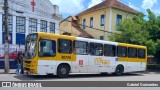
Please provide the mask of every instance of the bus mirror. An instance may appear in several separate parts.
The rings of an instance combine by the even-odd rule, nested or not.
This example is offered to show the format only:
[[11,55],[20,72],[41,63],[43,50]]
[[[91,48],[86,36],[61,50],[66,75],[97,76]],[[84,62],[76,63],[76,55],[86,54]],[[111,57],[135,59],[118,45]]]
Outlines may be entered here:
[[42,41],[44,40],[40,41],[40,46],[42,46],[42,47],[46,45],[46,41]]

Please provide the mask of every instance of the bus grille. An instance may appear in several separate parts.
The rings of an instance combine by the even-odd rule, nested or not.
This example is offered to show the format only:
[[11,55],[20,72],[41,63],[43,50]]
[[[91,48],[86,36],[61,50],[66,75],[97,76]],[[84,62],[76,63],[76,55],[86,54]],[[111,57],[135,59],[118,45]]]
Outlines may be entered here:
[[24,63],[29,64],[32,62],[30,61],[24,61]]

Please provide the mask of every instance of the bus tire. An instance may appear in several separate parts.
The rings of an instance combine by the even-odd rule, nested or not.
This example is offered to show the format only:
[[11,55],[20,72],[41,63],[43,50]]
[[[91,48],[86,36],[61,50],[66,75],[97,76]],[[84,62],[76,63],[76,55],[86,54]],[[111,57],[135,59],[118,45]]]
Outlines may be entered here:
[[123,74],[124,71],[124,67],[122,65],[118,65],[116,68],[115,73],[115,75],[119,76]]
[[60,65],[57,70],[57,73],[58,77],[63,78],[67,78],[69,75],[69,67],[66,65]]

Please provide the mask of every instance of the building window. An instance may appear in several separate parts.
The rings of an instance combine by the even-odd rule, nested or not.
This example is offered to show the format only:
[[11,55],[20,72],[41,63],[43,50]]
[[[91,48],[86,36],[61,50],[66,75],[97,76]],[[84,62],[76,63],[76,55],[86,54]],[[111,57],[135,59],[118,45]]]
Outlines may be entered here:
[[104,36],[100,36],[100,40],[104,40]]
[[145,53],[145,49],[138,49],[138,58],[145,58],[146,57]]
[[26,20],[25,17],[23,17],[17,16],[16,19],[16,32],[19,33],[25,33],[25,24]]
[[16,19],[16,32],[19,33],[25,33],[25,24],[26,20],[25,17],[23,17],[17,16]]
[[47,32],[47,21],[41,20],[40,24],[40,28],[41,30],[39,31],[43,32]]
[[117,18],[116,25],[119,26],[120,26],[120,24],[122,20],[122,15],[117,14]]
[[59,53],[70,54],[72,53],[72,41],[70,40],[63,39],[59,39],[58,42],[59,46],[58,44],[58,51]]
[[37,32],[37,20],[32,18],[30,18],[29,21],[29,33]]
[[39,56],[42,57],[55,56],[56,54],[56,42],[55,41],[47,40],[40,40],[39,43]]
[[90,43],[90,51],[91,55],[100,56],[104,55],[103,54],[103,44],[95,43]]
[[101,26],[104,26],[105,22],[105,15],[103,15],[105,14],[101,15]]
[[93,28],[93,17],[91,17],[90,20],[90,28]]
[[[8,28],[9,32],[12,32],[13,26],[13,16],[12,15],[8,15]],[[3,17],[3,21],[2,25],[3,23],[2,28],[3,26],[2,30],[4,33],[5,29],[5,21],[4,23],[5,19],[5,15],[3,13],[2,19]]]
[[129,46],[128,51],[128,57],[131,58],[137,58],[137,49],[135,48],[130,48]]
[[132,18],[132,22],[133,20],[135,23],[136,19],[137,18]]
[[74,44],[74,48],[73,52],[76,54],[83,55],[87,55],[88,53],[88,42],[79,41],[75,41]]
[[51,22],[50,23],[50,33],[55,33],[55,23]]
[[118,46],[117,51],[118,49],[117,53],[118,57],[127,57],[127,47],[119,46]]
[[86,27],[86,19],[83,19],[83,29],[87,28]]
[[116,54],[116,46],[112,45],[105,44],[104,47],[104,56],[115,56]]

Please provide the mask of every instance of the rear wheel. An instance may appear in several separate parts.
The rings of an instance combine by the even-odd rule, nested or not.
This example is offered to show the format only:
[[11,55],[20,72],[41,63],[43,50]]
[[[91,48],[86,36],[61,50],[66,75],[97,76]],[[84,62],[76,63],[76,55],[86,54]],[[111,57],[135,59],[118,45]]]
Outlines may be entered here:
[[66,65],[60,65],[57,70],[57,73],[58,77],[63,78],[67,78],[69,75],[69,67]]
[[122,65],[118,65],[116,68],[115,74],[118,76],[122,75],[124,71],[124,67]]

